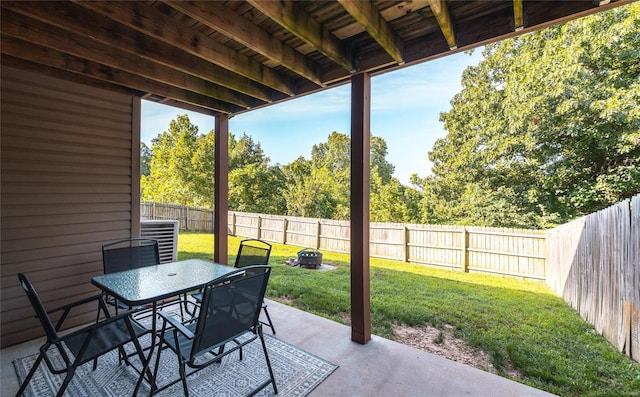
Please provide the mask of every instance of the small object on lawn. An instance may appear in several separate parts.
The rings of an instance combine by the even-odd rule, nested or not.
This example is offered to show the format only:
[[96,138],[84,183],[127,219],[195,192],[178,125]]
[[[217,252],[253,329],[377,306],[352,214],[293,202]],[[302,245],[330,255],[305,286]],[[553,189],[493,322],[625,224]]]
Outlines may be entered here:
[[298,256],[297,261],[300,267],[316,269],[321,266],[323,254],[319,250],[311,248],[306,248],[298,252]]
[[284,263],[288,265],[293,267],[298,266],[298,262],[297,258],[295,258],[291,257],[293,258],[288,258]]

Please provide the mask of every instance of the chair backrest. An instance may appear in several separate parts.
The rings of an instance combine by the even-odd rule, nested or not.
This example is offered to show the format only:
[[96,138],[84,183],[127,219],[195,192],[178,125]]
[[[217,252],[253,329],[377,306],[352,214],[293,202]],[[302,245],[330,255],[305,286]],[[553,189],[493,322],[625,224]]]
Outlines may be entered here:
[[18,273],[18,277],[22,288],[25,292],[29,299],[37,317],[39,320],[46,334],[49,343],[58,338],[56,330],[40,298],[35,289],[27,277],[27,276],[22,273]]
[[268,243],[261,240],[253,239],[249,239],[241,241],[235,262],[234,267],[241,268],[248,266],[261,265],[267,265],[269,260],[271,248],[271,244]]
[[255,331],[259,323],[259,317],[271,269],[271,266],[249,266],[235,271],[210,282],[205,287],[193,344],[191,351],[191,359],[211,350],[221,343],[229,341],[246,332]]
[[140,238],[132,238],[113,242],[102,246],[103,262],[103,268],[105,274],[160,264],[159,253],[159,249],[157,240]]

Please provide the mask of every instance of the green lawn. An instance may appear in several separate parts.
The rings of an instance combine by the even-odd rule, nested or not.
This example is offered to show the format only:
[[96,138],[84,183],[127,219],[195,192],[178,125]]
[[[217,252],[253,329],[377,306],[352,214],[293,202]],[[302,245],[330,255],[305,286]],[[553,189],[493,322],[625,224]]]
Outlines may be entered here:
[[[510,366],[515,367],[522,377],[516,380],[561,396],[640,396],[640,366],[618,352],[571,308],[552,293],[544,284],[501,277],[477,275],[437,269],[395,261],[371,259],[371,314],[372,332],[377,335],[393,339],[392,324],[422,325],[427,324],[439,327],[448,324],[455,327],[455,335],[473,346],[490,353],[494,365],[502,376],[508,377],[504,369]],[[301,248],[274,244],[270,261],[273,269],[267,294],[270,298],[343,323],[349,318],[350,296],[349,255],[324,252],[323,262],[337,266],[336,270],[324,272],[295,269],[283,264],[285,259],[295,256]],[[181,233],[179,237],[179,259],[198,257],[211,259],[213,254],[213,238],[211,234]],[[233,263],[240,239],[229,236],[229,263]]]

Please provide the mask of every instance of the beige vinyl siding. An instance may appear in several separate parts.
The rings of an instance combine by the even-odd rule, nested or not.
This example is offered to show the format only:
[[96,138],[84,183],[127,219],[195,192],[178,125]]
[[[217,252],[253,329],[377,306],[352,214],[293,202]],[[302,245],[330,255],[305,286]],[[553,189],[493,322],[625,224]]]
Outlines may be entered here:
[[[90,284],[91,277],[102,272],[101,247],[104,243],[137,234],[139,217],[138,171],[139,167],[139,99],[125,94],[107,91],[3,66],[1,78],[1,244],[0,251],[1,289],[1,347],[42,336],[42,331],[26,297],[18,284],[16,273],[23,272],[31,279],[48,309],[100,292]],[[69,326],[85,323],[95,318],[95,306],[83,308],[67,320]],[[136,177],[132,183],[132,169]]]

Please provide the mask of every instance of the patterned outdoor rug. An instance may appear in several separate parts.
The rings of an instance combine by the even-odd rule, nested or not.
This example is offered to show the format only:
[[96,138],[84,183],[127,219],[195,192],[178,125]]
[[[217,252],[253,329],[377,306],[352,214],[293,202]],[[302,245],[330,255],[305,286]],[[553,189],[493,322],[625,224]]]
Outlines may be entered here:
[[[245,395],[269,377],[263,352],[258,340],[244,347],[244,356],[241,362],[237,352],[224,357],[221,364],[214,364],[187,378],[190,394],[195,397],[222,396],[229,397]],[[269,335],[264,336],[271,361],[278,390],[278,396],[306,396],[335,370],[337,366],[309,353]],[[117,351],[113,351],[99,358],[97,371],[92,371],[92,362],[87,363],[78,369],[65,394],[66,396],[81,397],[110,396],[116,397],[131,396],[139,375],[131,368],[123,364],[119,366]],[[55,396],[64,377],[63,375],[52,375],[43,361],[31,380],[25,395],[38,397]],[[163,351],[158,376],[158,384],[163,385],[178,377],[178,367],[175,355],[168,349]],[[35,361],[37,354],[16,360],[14,364],[20,383],[24,379]],[[164,397],[183,396],[182,384],[179,382],[157,395]],[[273,396],[273,389],[270,384],[256,396]],[[148,395],[149,389],[145,381],[138,395]],[[58,353],[49,355],[55,358],[54,362],[58,364],[63,362]],[[133,360],[135,365],[139,365],[139,360]],[[50,349],[52,353],[58,349]]]

